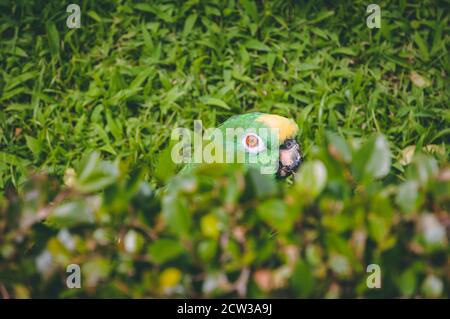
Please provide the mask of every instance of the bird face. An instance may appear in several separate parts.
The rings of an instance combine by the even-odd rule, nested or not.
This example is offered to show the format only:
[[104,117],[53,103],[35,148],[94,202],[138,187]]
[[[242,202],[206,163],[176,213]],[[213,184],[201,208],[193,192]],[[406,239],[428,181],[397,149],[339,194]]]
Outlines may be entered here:
[[282,178],[286,177],[290,175],[296,171],[300,165],[302,161],[302,156],[298,142],[294,139],[288,139],[280,146],[279,155],[279,164],[278,169],[276,175]]
[[[233,117],[226,121],[221,127],[222,129],[231,128],[241,128],[247,130],[244,134],[239,136],[236,140],[232,139],[227,139],[227,143],[232,143],[237,146],[237,152],[245,154],[245,162],[247,166],[255,168],[260,168],[263,174],[273,174],[280,178],[284,178],[294,173],[301,164],[302,158],[300,147],[295,139],[298,129],[297,124],[292,120],[278,115],[258,113],[250,113]],[[265,160],[253,163],[250,159],[259,156]],[[269,134],[264,135],[259,133],[261,128],[268,130]]]

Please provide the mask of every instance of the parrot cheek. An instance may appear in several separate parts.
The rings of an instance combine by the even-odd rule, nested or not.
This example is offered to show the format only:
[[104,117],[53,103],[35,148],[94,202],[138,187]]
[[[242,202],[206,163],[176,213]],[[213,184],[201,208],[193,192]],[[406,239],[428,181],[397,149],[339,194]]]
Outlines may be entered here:
[[294,164],[294,155],[293,157],[290,150],[280,150],[280,162],[281,162],[283,166],[290,166]]
[[297,170],[301,162],[301,157],[298,144],[296,143],[289,148],[281,147],[279,153],[279,166],[277,174],[278,177],[285,177],[290,175]]

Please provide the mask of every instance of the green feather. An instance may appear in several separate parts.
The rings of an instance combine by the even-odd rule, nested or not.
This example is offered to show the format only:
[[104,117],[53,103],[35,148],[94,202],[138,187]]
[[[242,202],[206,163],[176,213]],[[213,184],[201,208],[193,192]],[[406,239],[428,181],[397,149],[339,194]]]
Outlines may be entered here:
[[[223,143],[224,157],[227,156],[226,150],[230,149],[234,149],[234,154],[228,154],[228,156],[242,156],[244,159],[244,166],[247,168],[261,169],[262,167],[271,168],[275,171],[278,163],[279,152],[278,137],[274,135],[268,126],[261,121],[257,121],[264,113],[256,112],[233,116],[217,127],[221,132],[224,139]],[[240,128],[246,130],[254,130],[257,134],[259,129],[264,128],[270,134],[270,138],[267,138],[263,135],[260,136],[266,146],[264,150],[257,154],[260,156],[265,156],[267,162],[263,163],[250,163],[250,157],[254,155],[248,153],[244,148],[241,141],[243,136],[235,137],[232,139],[226,138],[226,133],[227,129],[238,129]],[[180,174],[184,174],[190,171],[199,164],[193,162],[186,164],[180,172]]]

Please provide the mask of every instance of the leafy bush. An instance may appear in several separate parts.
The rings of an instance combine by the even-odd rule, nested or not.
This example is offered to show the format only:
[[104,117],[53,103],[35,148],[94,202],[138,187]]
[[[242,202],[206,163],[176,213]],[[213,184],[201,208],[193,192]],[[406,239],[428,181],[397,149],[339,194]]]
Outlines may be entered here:
[[[448,4],[443,1],[380,1],[382,29],[367,29],[366,1],[155,0],[85,1],[81,3],[81,29],[67,29],[67,2],[56,0],[4,0],[0,2],[0,274],[0,297],[163,297],[167,296],[380,297],[449,297],[449,265],[448,232],[450,81]],[[295,178],[281,183],[235,166],[205,166],[185,177],[176,176],[166,149],[172,127],[191,127],[194,119],[201,119],[206,127],[213,127],[233,115],[257,111],[292,117],[300,127],[299,138],[307,160]],[[82,265],[82,289],[68,289],[65,284],[68,263]],[[382,289],[368,289],[366,284],[368,264],[381,266]]]
[[[171,176],[167,187],[156,192],[137,172],[131,172],[125,163],[103,161],[95,153],[85,159],[76,171],[67,169],[64,187],[60,190],[49,176],[39,175],[30,180],[21,195],[8,195],[2,202],[2,224],[0,280],[4,289],[16,297],[67,297],[72,296],[117,297],[157,297],[178,296],[201,297],[413,297],[449,297],[448,220],[448,206],[450,198],[450,171],[448,167],[438,169],[436,161],[429,155],[417,154],[407,168],[406,179],[401,181],[388,174],[391,160],[388,145],[382,135],[376,135],[358,147],[351,146],[339,135],[327,134],[324,144],[317,148],[290,183],[278,181],[255,171],[246,171],[240,166],[212,164],[199,167],[192,174]],[[80,264],[82,271],[82,289],[68,289],[65,285],[67,264]],[[366,283],[370,263],[381,267],[381,288],[369,289]]]

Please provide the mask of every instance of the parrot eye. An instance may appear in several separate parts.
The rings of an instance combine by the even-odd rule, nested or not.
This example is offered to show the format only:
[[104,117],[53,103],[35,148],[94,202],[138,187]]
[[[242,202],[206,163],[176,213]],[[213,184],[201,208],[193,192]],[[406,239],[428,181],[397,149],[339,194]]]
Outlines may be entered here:
[[248,152],[255,153],[259,152],[265,149],[264,143],[258,135],[251,133],[244,136],[243,143],[244,147]]
[[252,135],[247,135],[246,137],[246,141],[245,141],[247,146],[251,148],[257,147],[259,143],[258,138],[256,136]]

